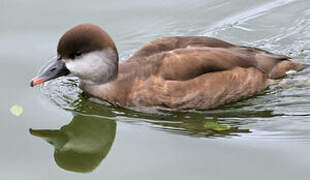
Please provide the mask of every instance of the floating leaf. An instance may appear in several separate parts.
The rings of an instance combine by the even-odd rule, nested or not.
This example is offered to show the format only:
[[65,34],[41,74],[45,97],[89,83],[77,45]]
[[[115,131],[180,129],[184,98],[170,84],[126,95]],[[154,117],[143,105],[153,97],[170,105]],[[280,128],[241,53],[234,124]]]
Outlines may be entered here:
[[204,128],[209,129],[211,129],[217,131],[223,131],[231,129],[231,126],[217,123],[218,122],[207,122],[204,124]]
[[18,116],[19,116],[23,113],[23,109],[22,106],[18,105],[13,105],[10,109],[10,111],[13,115]]

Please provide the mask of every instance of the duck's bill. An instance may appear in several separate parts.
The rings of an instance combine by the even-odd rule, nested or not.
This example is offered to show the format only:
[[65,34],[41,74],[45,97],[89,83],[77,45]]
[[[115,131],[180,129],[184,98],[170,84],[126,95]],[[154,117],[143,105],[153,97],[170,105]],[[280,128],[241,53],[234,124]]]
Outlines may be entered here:
[[65,63],[63,60],[58,60],[55,62],[46,69],[41,75],[36,77],[32,79],[31,84],[30,82],[31,87],[41,84],[45,82],[59,77],[62,76],[68,75],[71,72],[66,68]]
[[42,138],[51,136],[55,130],[43,130],[29,129],[30,134],[37,137],[42,137]]

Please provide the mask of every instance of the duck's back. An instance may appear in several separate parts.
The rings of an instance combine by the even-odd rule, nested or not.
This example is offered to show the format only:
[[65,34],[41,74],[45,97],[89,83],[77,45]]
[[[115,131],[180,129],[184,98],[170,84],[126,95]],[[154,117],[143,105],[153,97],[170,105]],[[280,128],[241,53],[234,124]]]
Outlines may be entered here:
[[[151,41],[143,46],[127,61],[119,63],[119,78],[114,82],[115,90],[115,101],[124,106],[154,106],[175,109],[208,109],[249,97],[264,89],[273,82],[270,78],[279,78],[285,76],[286,71],[291,70],[302,70],[306,65],[292,60],[286,56],[273,54],[264,50],[248,47],[234,45],[214,38],[202,37],[169,37]],[[117,91],[127,91],[117,93]],[[127,94],[122,96],[119,94]]]

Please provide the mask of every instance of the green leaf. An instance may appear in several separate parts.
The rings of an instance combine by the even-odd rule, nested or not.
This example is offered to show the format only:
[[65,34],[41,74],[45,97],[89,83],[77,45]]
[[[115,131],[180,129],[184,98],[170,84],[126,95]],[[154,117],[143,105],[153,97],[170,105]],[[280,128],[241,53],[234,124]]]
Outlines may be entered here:
[[10,109],[10,111],[13,115],[17,116],[20,116],[23,112],[23,107],[19,105],[15,105],[17,104],[13,105]]
[[204,124],[204,128],[209,129],[211,129],[217,131],[223,131],[231,129],[231,126],[223,124],[220,124],[216,122],[207,122]]

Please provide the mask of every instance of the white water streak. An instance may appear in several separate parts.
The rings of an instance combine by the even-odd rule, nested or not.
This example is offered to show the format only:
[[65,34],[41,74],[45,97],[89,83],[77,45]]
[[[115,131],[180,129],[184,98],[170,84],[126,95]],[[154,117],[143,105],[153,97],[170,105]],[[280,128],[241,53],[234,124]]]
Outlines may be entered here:
[[237,25],[238,27],[245,22],[263,15],[266,14],[264,13],[278,7],[283,6],[296,1],[297,0],[276,0],[276,1],[264,4],[255,8],[239,13],[233,16],[228,17],[210,26],[209,30],[205,33],[203,34],[205,35],[209,35],[219,30],[223,30],[230,27]]

